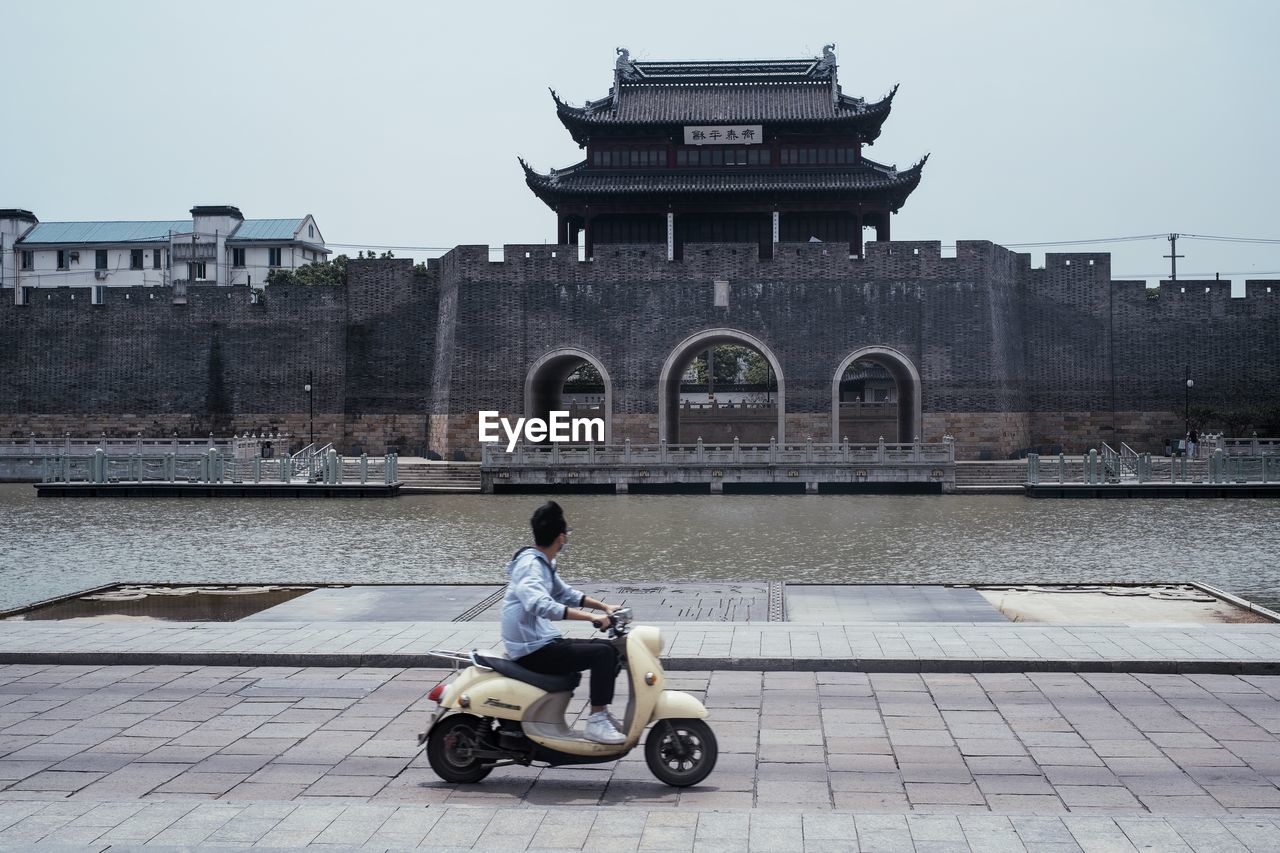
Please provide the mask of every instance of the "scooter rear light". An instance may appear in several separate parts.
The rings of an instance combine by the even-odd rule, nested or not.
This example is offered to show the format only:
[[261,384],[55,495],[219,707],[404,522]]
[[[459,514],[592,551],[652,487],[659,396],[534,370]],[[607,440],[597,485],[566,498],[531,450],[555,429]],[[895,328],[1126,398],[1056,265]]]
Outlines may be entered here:
[[441,700],[445,691],[445,685],[442,683],[435,686],[428,694],[428,698],[438,704]]

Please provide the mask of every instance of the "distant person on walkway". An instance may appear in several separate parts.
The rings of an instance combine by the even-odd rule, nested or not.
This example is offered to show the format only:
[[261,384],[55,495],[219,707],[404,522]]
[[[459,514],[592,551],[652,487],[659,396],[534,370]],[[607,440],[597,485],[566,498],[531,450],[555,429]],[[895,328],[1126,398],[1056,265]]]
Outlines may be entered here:
[[553,619],[590,621],[601,631],[609,625],[608,616],[595,615],[582,608],[589,608],[611,614],[617,607],[591,598],[566,584],[557,574],[557,559],[567,547],[570,531],[562,509],[555,501],[549,501],[536,509],[530,521],[535,545],[519,549],[505,568],[510,579],[502,606],[501,633],[508,656],[525,668],[544,674],[566,674],[589,669],[591,713],[587,722],[585,736],[597,743],[616,744],[626,741],[618,722],[607,710],[613,698],[619,663],[617,652],[608,641],[600,639],[566,639],[549,622]]
[[1198,436],[1197,431],[1193,429],[1189,434],[1188,443],[1188,456],[1191,458],[1197,458],[1198,440]]

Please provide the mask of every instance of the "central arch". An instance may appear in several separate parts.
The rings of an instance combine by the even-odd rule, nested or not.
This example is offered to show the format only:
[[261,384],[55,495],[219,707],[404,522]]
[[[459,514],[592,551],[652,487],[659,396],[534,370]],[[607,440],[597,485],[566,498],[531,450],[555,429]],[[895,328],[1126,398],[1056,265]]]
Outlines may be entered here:
[[565,381],[584,364],[592,365],[603,380],[604,392],[602,416],[604,420],[604,443],[609,444],[612,440],[613,391],[611,377],[600,360],[585,350],[575,347],[560,347],[544,354],[531,365],[526,377],[524,391],[524,413],[526,417],[536,417],[546,419],[551,411],[565,409],[563,398]]
[[775,435],[779,443],[785,443],[785,382],[780,362],[774,353],[763,341],[748,333],[728,328],[716,328],[697,333],[685,339],[670,352],[661,369],[658,387],[658,421],[660,441],[669,441],[678,434],[680,381],[683,373],[696,356],[702,351],[720,344],[741,344],[756,350],[768,361],[777,383],[777,425]]
[[899,350],[885,346],[867,346],[854,351],[841,361],[832,379],[832,413],[831,428],[834,442],[840,442],[841,381],[849,367],[858,361],[868,361],[883,367],[892,377],[897,387],[898,423],[896,442],[909,443],[920,436],[922,424],[922,400],[920,375],[912,360]]

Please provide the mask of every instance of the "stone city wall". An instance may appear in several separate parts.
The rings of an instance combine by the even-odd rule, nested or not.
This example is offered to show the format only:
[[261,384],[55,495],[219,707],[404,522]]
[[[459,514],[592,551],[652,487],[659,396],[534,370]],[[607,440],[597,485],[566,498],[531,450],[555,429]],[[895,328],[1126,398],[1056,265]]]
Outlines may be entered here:
[[[920,374],[923,441],[954,435],[964,455],[1000,458],[1027,447],[1058,444],[1077,451],[1108,441],[1156,451],[1170,432],[1180,434],[1184,365],[1196,381],[1191,403],[1241,407],[1276,401],[1280,371],[1280,282],[1248,282],[1245,298],[1231,298],[1228,282],[1166,282],[1157,290],[1111,280],[1108,254],[1047,254],[1044,269],[1031,269],[1030,258],[982,241],[959,241],[955,257],[943,257],[938,242],[869,243],[865,259],[851,259],[837,246],[783,243],[773,259],[761,260],[751,245],[689,245],[682,261],[668,262],[662,246],[600,246],[595,260],[579,261],[574,247],[507,245],[502,262],[492,262],[485,246],[460,246],[419,272],[406,260],[353,261],[347,287],[271,286],[258,304],[244,287],[191,287],[186,305],[174,305],[166,288],[109,288],[103,305],[91,305],[88,289],[39,289],[27,306],[14,305],[9,292],[0,301],[0,438],[38,435],[193,436],[270,429],[337,443],[344,450],[457,453],[476,458],[476,411],[493,408],[512,418],[523,413],[525,380],[537,359],[558,347],[583,350],[603,365],[613,383],[612,439],[657,442],[659,381],[665,363],[685,340],[711,329],[731,329],[761,341],[779,365],[786,402],[786,440],[831,441],[831,383],[842,360],[863,347],[891,348]],[[314,420],[303,386],[312,377]]]

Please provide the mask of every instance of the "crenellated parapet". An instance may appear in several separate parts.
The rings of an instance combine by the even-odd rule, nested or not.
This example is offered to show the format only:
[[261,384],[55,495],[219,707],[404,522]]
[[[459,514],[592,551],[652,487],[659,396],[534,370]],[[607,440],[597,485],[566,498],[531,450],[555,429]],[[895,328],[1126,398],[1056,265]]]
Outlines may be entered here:
[[[989,241],[958,241],[953,256],[943,256],[941,241],[891,241],[868,243],[863,257],[851,256],[844,245],[817,243],[777,243],[772,257],[762,258],[756,246],[738,243],[688,243],[681,258],[668,260],[662,244],[613,244],[598,247],[592,259],[582,259],[575,245],[506,244],[500,254],[485,245],[457,246],[438,260],[442,277],[450,280],[514,283],[546,281],[550,277],[565,283],[608,282],[652,283],[703,278],[750,280],[791,279],[853,281],[889,280],[951,281],[990,274],[1002,279],[1020,278],[1030,270],[1030,255],[1013,252]],[[1092,281],[1093,271],[1084,274]]]

